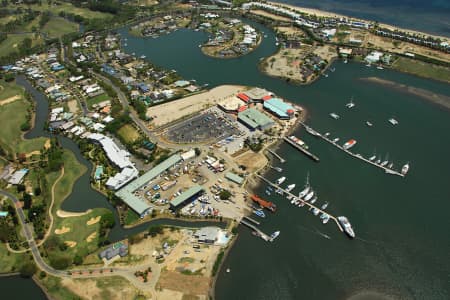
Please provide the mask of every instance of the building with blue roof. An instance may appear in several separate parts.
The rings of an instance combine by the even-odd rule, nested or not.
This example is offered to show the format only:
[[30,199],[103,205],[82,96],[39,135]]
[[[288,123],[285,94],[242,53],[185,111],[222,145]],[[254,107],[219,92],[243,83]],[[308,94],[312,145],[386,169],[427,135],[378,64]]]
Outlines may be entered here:
[[266,111],[268,111],[274,115],[281,119],[289,119],[293,116],[295,111],[293,107],[279,98],[271,98],[270,100],[264,101],[263,106]]
[[140,92],[146,93],[150,91],[150,88],[146,83],[142,82],[137,84],[138,88],[142,91]]
[[114,76],[116,72],[116,70],[114,68],[107,64],[103,64],[102,67],[102,71],[108,74],[109,75]]

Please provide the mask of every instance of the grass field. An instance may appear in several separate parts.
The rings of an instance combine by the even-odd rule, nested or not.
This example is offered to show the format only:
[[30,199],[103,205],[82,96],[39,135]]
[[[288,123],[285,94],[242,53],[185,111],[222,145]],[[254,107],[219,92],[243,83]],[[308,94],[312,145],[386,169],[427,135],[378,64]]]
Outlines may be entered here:
[[131,225],[135,223],[139,220],[139,215],[138,215],[133,211],[130,209],[128,209],[127,212],[125,219],[125,225]]
[[39,280],[46,289],[46,290],[52,297],[52,299],[77,300],[81,298],[80,297],[72,292],[61,284],[61,278],[59,278],[47,275],[45,278],[39,279]]
[[5,244],[4,243],[0,243],[0,273],[15,272],[19,270],[23,262],[28,260],[29,254],[23,253],[18,254],[14,253],[10,253],[7,249]]
[[0,43],[0,56],[5,56],[9,54],[17,51],[17,46],[27,37],[32,39],[32,45],[33,47],[42,43],[43,42],[41,38],[34,38],[34,34],[30,33],[28,34],[8,34],[8,35],[7,39]]
[[131,143],[132,143],[137,140],[140,136],[139,132],[131,125],[129,124],[127,124],[123,126],[118,130],[118,133],[126,142]]
[[86,101],[88,105],[89,109],[92,109],[94,105],[107,100],[111,97],[105,93],[100,95],[99,95],[95,97],[87,99]]
[[[20,99],[8,104],[0,106],[0,120],[2,120],[2,133],[0,136],[0,144],[3,148],[12,153],[18,152],[21,153],[27,153],[36,150],[40,150],[45,142],[46,138],[39,138],[31,140],[22,140],[22,132],[20,129],[21,124],[26,120],[27,108],[31,105],[26,100]],[[8,83],[1,80],[0,81],[0,100],[3,100],[16,95],[23,95],[23,91],[22,88],[13,83]]]
[[76,7],[71,4],[67,2],[59,2],[59,5],[53,5],[55,4],[49,5],[46,1],[42,1],[42,5],[35,4],[31,5],[15,5],[9,4],[7,8],[16,8],[20,7],[24,9],[30,8],[37,11],[51,11],[54,15],[58,15],[60,11],[68,12],[85,17],[90,19],[95,18],[112,18],[111,14],[93,11],[86,8]]
[[416,60],[414,60],[407,58],[400,57],[393,63],[393,68],[400,71],[405,72],[424,77],[442,81],[450,82],[450,69],[442,66],[438,66]]
[[57,17],[52,17],[48,23],[43,27],[42,31],[48,34],[50,38],[60,37],[64,35],[69,33],[76,32],[79,30],[79,25],[73,22],[71,22],[63,18]]

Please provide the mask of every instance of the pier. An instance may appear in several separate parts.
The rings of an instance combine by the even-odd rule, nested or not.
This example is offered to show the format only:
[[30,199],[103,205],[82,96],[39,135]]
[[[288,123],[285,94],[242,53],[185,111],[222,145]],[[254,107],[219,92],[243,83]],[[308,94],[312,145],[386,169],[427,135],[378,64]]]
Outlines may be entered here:
[[319,158],[315,155],[308,151],[302,147],[298,145],[287,137],[284,137],[283,140],[295,148],[303,153],[311,159],[315,161],[315,162],[319,162]]
[[[402,177],[406,176],[405,175],[399,172],[389,168],[385,166],[382,166],[366,158],[359,154],[356,154],[352,152],[340,145],[335,142],[334,142],[327,137],[321,134],[314,130],[312,131],[318,134],[313,134],[313,135],[322,139],[353,157],[361,160],[369,164],[379,168],[385,171],[385,173],[395,175]],[[307,129],[311,130],[312,128],[305,124],[301,122],[299,123]]]
[[250,222],[246,221],[247,218],[243,218],[240,222],[242,224],[250,228],[256,232],[256,234],[264,240],[266,241],[270,241],[271,240],[270,236],[266,234],[263,232]]
[[257,221],[247,216],[245,216],[244,219],[251,222],[252,223],[254,223],[256,225],[260,225],[260,222]]
[[266,149],[267,151],[280,160],[281,163],[283,163],[287,161],[284,159],[279,155],[270,149]]
[[306,201],[280,187],[280,186],[274,183],[273,183],[264,177],[260,175],[256,174],[257,178],[258,177],[268,184],[275,188],[280,190],[284,193],[291,196],[292,197],[299,200],[307,206],[308,206],[312,209],[316,209],[318,210],[320,214],[324,213],[329,215],[332,220],[334,221],[341,232],[345,232],[344,231],[341,225],[335,216],[331,215],[330,213],[325,211]]

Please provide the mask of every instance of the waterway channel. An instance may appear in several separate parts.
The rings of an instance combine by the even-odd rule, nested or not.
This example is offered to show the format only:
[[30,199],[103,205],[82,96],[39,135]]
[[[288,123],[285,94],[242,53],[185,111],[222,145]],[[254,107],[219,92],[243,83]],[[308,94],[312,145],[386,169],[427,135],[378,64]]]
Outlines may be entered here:
[[[208,83],[211,87],[223,84],[237,84],[263,87],[306,108],[308,112],[307,123],[322,132],[330,132],[332,136],[340,137],[342,143],[353,137],[359,143],[351,150],[369,157],[375,152],[383,158],[387,156],[394,161],[397,168],[409,161],[411,165],[410,173],[404,178],[385,174],[380,170],[353,158],[326,143],[307,134],[299,128],[295,133],[309,144],[311,151],[320,157],[320,163],[313,162],[285,143],[276,151],[288,161],[280,166],[285,170],[282,174],[271,172],[266,175],[272,180],[283,175],[288,178],[285,184],[297,183],[297,192],[304,183],[307,173],[319,197],[318,203],[330,202],[329,211],[334,214],[348,216],[355,229],[358,238],[350,241],[331,222],[326,225],[305,209],[293,208],[287,200],[277,196],[266,196],[263,187],[258,192],[278,204],[278,212],[265,219],[261,227],[266,233],[281,229],[281,236],[273,243],[266,243],[252,236],[246,228],[242,228],[239,239],[225,262],[225,267],[232,271],[227,274],[222,268],[216,287],[216,299],[388,299],[392,298],[445,299],[449,298],[448,273],[450,263],[447,259],[450,242],[447,212],[450,208],[448,182],[450,175],[450,158],[447,154],[450,149],[450,141],[447,137],[450,131],[449,112],[414,95],[392,90],[360,79],[373,76],[424,89],[443,95],[450,95],[450,89],[448,85],[388,70],[379,70],[355,63],[334,63],[335,71],[310,86],[295,86],[278,79],[265,76],[257,68],[258,62],[276,51],[274,34],[266,28],[253,24],[268,35],[254,52],[237,59],[216,59],[204,56],[198,46],[207,39],[207,34],[183,29],[155,39],[133,37],[124,29],[119,32],[127,41],[126,52],[144,55],[155,64],[168,69],[174,69],[186,79],[196,79],[198,84]],[[350,110],[344,106],[353,97],[356,107]],[[395,127],[387,122],[393,116],[401,123]],[[337,121],[328,116],[333,111],[342,117]],[[369,128],[364,123],[368,119],[375,125]]]

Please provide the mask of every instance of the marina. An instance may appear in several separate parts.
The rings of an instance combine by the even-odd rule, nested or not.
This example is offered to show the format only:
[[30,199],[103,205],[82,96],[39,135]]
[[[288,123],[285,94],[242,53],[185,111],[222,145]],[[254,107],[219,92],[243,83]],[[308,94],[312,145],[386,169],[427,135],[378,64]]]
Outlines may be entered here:
[[303,147],[299,145],[287,137],[283,137],[284,141],[291,145],[295,148],[303,153],[311,159],[316,162],[319,162],[319,158],[315,155],[310,152]]
[[333,220],[336,224],[338,228],[341,232],[344,232],[344,229],[338,219],[338,217],[336,217],[327,212],[320,208],[308,202],[305,198],[301,198],[292,194],[278,185],[272,182],[266,178],[260,175],[255,175],[259,178],[274,188],[280,190],[285,194],[290,196],[294,199],[296,199],[300,201],[302,205],[301,206],[305,205],[309,207],[309,210],[313,210],[317,215],[320,214],[324,214],[329,216],[329,218]]
[[342,146],[336,143],[339,140],[334,139],[332,140],[326,136],[319,133],[301,121],[300,124],[306,128],[309,133],[308,128],[318,134],[313,134],[313,135],[321,138],[332,145],[343,151],[349,155],[353,157],[361,160],[369,164],[379,168],[385,171],[385,173],[402,177],[404,177],[409,169],[409,163],[408,167],[403,169],[404,171],[406,168],[406,172],[399,172],[390,168],[389,168],[387,160],[381,163],[377,163],[377,161],[374,162],[371,158],[366,158],[359,154],[356,154],[348,150],[357,142],[355,140],[351,140]]

